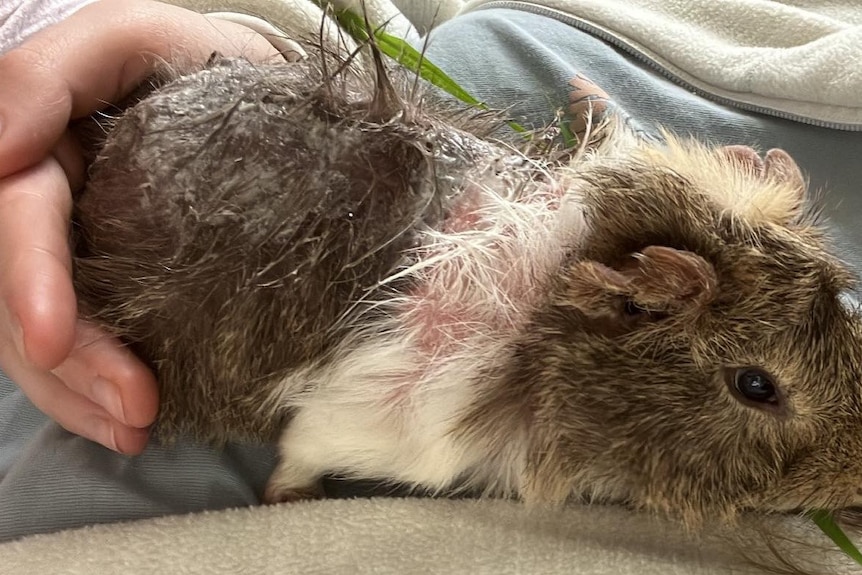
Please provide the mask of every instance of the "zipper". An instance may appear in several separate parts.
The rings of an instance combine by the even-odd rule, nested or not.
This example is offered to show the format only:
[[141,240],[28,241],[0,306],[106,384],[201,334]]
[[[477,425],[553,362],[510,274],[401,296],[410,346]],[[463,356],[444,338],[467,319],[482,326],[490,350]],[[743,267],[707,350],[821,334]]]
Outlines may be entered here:
[[688,82],[619,36],[597,26],[585,19],[550,8],[532,3],[510,0],[490,0],[469,9],[468,12],[496,8],[512,9],[552,18],[598,38],[620,49],[661,76],[688,91],[720,105],[819,127],[854,132],[862,132],[862,124],[834,122],[809,117],[768,107],[743,102],[713,93]]

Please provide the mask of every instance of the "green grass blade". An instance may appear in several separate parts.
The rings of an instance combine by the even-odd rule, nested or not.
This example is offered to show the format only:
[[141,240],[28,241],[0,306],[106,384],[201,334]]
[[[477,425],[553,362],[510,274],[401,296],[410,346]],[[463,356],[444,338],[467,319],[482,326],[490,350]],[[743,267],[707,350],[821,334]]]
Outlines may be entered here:
[[558,123],[561,135],[562,136],[565,148],[571,149],[575,147],[579,144],[578,138],[571,130],[568,123],[561,119]]
[[[445,73],[404,40],[378,29],[373,31],[376,44],[382,53],[391,58],[433,85],[445,91],[462,102],[482,110],[488,110],[487,106],[467,92]],[[365,41],[369,39],[369,34],[366,22],[361,16],[348,10],[342,10],[335,13],[340,26],[358,41]],[[508,122],[509,126],[518,133],[526,133],[527,129],[514,122]]]
[[838,525],[829,511],[818,510],[809,513],[809,516],[814,522],[842,551],[856,562],[862,565],[862,553],[858,549]]
[[[409,70],[420,75],[423,79],[444,90],[465,103],[485,110],[486,106],[463,89],[453,80],[408,43],[381,30],[375,30],[374,34],[377,45],[382,52]],[[365,21],[361,16],[349,11],[339,11],[336,15],[340,25],[357,40],[364,41],[368,39],[368,34]]]

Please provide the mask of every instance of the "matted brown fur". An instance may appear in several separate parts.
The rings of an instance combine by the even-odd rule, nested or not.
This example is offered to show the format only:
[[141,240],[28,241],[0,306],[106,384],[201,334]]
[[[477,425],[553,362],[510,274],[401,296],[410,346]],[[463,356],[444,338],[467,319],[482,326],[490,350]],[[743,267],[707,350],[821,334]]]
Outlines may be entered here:
[[[274,439],[284,418],[260,415],[272,387],[290,370],[322,356],[343,336],[343,317],[382,279],[407,262],[415,227],[436,225],[445,199],[436,187],[418,188],[433,169],[423,138],[436,129],[433,118],[421,114],[418,107],[383,110],[375,77],[348,69],[328,78],[322,56],[296,64],[255,66],[246,62],[212,59],[207,68],[168,83],[117,118],[90,172],[89,185],[75,205],[76,234],[75,284],[83,312],[122,337],[156,370],[162,389],[158,427],[164,437],[187,432],[205,439]],[[498,125],[481,114],[453,110],[446,121],[478,133]],[[389,85],[391,105],[402,105]],[[471,150],[462,150],[461,162],[469,163]],[[337,70],[343,61],[332,59],[328,70]]]

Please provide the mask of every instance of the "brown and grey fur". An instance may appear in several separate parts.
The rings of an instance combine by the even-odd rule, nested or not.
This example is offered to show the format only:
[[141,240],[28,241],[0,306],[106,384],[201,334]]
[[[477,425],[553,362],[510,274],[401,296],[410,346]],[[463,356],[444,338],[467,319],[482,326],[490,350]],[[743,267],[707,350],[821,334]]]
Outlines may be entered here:
[[[853,279],[833,255],[806,202],[803,175],[785,152],[771,151],[762,159],[747,148],[713,148],[669,136],[664,144],[638,142],[621,130],[608,132],[601,145],[567,160],[527,156],[489,138],[472,115],[418,100],[411,87],[378,73],[363,75],[313,57],[304,63],[257,67],[239,61],[219,62],[161,88],[119,118],[91,172],[90,184],[75,206],[79,233],[74,277],[84,312],[123,337],[153,367],[161,384],[160,432],[191,433],[210,440],[280,437],[282,460],[266,495],[273,500],[308,493],[324,472],[397,481],[436,491],[464,485],[497,495],[555,504],[571,498],[618,501],[676,515],[693,524],[708,515],[731,518],[741,510],[836,509],[862,503],[862,433],[860,320],[840,298]],[[775,377],[780,402],[769,406],[747,405],[732,388],[735,369],[758,365]]]

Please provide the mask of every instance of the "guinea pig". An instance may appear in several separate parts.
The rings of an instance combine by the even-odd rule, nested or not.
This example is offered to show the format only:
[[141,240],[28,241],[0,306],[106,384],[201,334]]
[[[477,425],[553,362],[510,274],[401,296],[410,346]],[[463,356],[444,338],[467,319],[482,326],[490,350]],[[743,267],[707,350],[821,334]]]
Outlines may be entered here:
[[862,333],[859,315],[842,300],[855,278],[830,252],[828,240],[808,200],[804,175],[786,152],[771,149],[762,157],[749,147],[712,147],[668,134],[660,141],[643,141],[611,119],[579,153],[525,153],[492,137],[499,121],[414,92],[412,78],[377,67],[363,72],[319,55],[294,64],[260,65],[218,59],[155,90],[116,119],[90,171],[89,183],[75,203],[74,280],[83,315],[123,338],[152,368],[160,383],[159,435],[189,434],[214,443],[235,439],[278,440],[281,460],[266,489],[267,502],[314,496],[324,474],[401,483],[438,494],[461,488],[542,505],[577,500],[617,501],[697,523],[707,516],[731,519],[744,510],[840,509],[862,503]]

